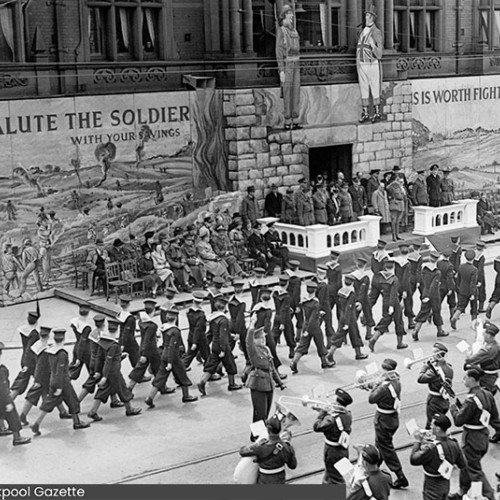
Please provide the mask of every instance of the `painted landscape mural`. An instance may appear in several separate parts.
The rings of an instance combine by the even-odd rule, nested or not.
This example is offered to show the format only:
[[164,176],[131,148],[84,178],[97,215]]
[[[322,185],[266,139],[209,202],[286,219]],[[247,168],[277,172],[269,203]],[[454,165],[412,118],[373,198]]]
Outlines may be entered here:
[[5,305],[38,297],[51,288],[71,285],[74,279],[74,264],[99,237],[108,245],[117,238],[139,245],[147,228],[162,229],[180,223],[216,194],[229,189],[221,91],[209,89],[192,92],[137,94],[0,102],[0,244],[2,248],[0,304]]

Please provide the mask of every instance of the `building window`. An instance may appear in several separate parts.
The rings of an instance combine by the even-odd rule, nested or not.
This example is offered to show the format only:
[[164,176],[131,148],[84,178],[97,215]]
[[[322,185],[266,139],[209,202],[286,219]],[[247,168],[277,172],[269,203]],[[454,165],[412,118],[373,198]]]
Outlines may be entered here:
[[296,17],[296,26],[300,36],[301,42],[301,46],[306,50],[319,50],[338,51],[345,44],[346,34],[345,35],[346,26],[341,26],[341,17],[345,1],[331,0],[306,0],[301,3],[297,3],[295,11]]
[[25,2],[20,3],[11,1],[12,2],[0,2],[0,61],[5,62],[24,62],[24,46],[23,25],[22,6]]
[[130,59],[140,60],[166,57],[167,49],[161,45],[166,38],[166,32],[170,28],[160,22],[163,10],[171,0],[98,0],[88,0],[89,53],[92,59],[104,58],[109,60]]
[[492,50],[500,48],[500,0],[480,0],[479,9],[479,38],[478,36],[479,43],[486,45],[490,51]]
[[394,5],[394,47],[396,51],[407,52],[417,51],[415,52],[438,51],[439,33],[439,16],[441,12],[440,0],[395,0]]

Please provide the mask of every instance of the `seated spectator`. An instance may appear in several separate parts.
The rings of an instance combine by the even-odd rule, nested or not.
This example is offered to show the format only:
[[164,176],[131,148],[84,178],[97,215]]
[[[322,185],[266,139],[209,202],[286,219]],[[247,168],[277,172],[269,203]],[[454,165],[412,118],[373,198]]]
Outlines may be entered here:
[[291,224],[297,224],[297,216],[294,195],[294,191],[290,186],[286,191],[286,193],[282,199],[281,219],[284,223]]
[[341,185],[340,191],[338,196],[339,202],[339,209],[340,223],[347,223],[353,221],[354,215],[352,198],[348,190],[348,185],[345,183]]
[[226,263],[230,276],[241,276],[244,274],[238,262],[236,257],[233,253],[230,241],[225,227],[222,225],[217,226],[215,231],[210,240],[214,253]]
[[223,260],[216,255],[210,243],[210,231],[206,228],[202,227],[200,230],[200,239],[197,245],[198,254],[204,265],[206,271],[211,273],[213,277],[220,277],[226,281],[229,277],[227,266]]
[[268,229],[264,237],[265,241],[273,256],[279,259],[280,266],[282,272],[289,267],[289,251],[287,247],[283,244],[279,233],[274,226],[275,226],[275,222],[271,222],[267,224]]
[[199,258],[194,236],[193,232],[195,229],[193,226],[193,230],[189,231],[185,234],[181,243],[181,248],[189,270],[190,277],[197,288],[204,288],[206,284],[205,274],[205,269],[202,260]]
[[154,298],[156,297],[158,288],[162,284],[162,280],[156,272],[154,267],[154,263],[151,257],[151,252],[150,247],[147,243],[142,246],[142,255],[138,262],[138,271],[139,277],[143,278],[144,282],[144,286],[147,294],[149,294]]
[[150,230],[151,231],[146,231],[144,235],[145,239],[145,245],[149,246],[150,252],[154,251],[153,250],[153,239],[155,232]]
[[102,239],[98,238],[94,246],[90,250],[87,256],[87,267],[92,271],[91,290],[91,295],[93,294],[96,288],[98,280],[102,282],[105,295],[107,292],[107,281],[106,277],[105,264],[111,262],[108,253],[104,247]]
[[153,245],[154,249],[151,255],[156,273],[157,273],[165,287],[169,287],[175,288],[174,283],[174,276],[167,259],[161,243],[157,242]]
[[253,227],[252,232],[249,237],[248,240],[249,255],[256,260],[256,267],[260,267],[266,270],[267,275],[272,275],[276,265],[280,264],[280,260],[272,254],[265,241],[264,236],[267,231],[267,227],[263,227],[257,222]]
[[130,254],[125,247],[124,242],[120,239],[115,239],[112,246],[108,251],[111,262],[122,262],[131,258]]
[[482,192],[477,206],[477,217],[478,223],[481,227],[481,234],[494,234],[494,230],[498,230],[498,224],[495,216],[493,213],[493,207],[491,201],[487,197],[485,192]]
[[231,244],[233,252],[237,259],[240,260],[248,257],[248,251],[245,238],[243,234],[243,224],[241,218],[236,218],[230,226],[229,237]]
[[173,272],[177,287],[186,292],[190,292],[191,288],[188,282],[189,280],[189,274],[186,262],[179,243],[179,237],[182,232],[182,228],[177,226],[174,230],[174,236],[166,247],[164,247],[168,262]]
[[327,224],[328,218],[326,206],[327,202],[327,197],[326,186],[323,182],[316,185],[317,189],[312,198],[313,198],[314,216],[315,224]]

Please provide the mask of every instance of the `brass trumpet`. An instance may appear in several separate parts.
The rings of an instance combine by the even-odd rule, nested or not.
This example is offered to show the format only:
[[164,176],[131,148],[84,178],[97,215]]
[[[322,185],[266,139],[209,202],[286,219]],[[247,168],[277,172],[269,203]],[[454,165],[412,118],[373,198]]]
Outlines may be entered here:
[[340,405],[326,401],[311,399],[309,396],[305,395],[302,397],[281,396],[279,400],[279,404],[284,405],[297,406],[301,406],[310,408],[316,411],[325,411],[329,413],[345,413],[345,408]]

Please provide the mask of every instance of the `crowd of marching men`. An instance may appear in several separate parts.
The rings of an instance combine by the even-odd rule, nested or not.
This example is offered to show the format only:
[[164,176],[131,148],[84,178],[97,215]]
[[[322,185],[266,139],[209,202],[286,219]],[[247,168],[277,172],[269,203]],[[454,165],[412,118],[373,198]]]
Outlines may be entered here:
[[[144,309],[137,316],[129,311],[131,298],[120,296],[121,311],[116,318],[108,319],[99,314],[90,319],[88,305],[80,306],[79,316],[70,323],[77,340],[71,358],[65,347],[65,330],[43,326],[37,312],[29,312],[26,324],[19,328],[22,345],[21,369],[10,387],[7,367],[0,365],[0,419],[6,422],[0,429],[0,435],[13,434],[13,445],[27,444],[31,439],[21,436],[22,425],[28,425],[28,413],[39,404],[39,413],[31,425],[32,433],[38,437],[44,417],[58,407],[60,419],[72,419],[74,429],[86,429],[90,424],[79,419],[80,404],[88,394],[94,394],[94,402],[87,416],[95,423],[103,419],[98,412],[101,404],[110,401],[111,408],[124,407],[127,417],[142,413],[132,403],[134,385],[152,380],[151,390],[144,404],[153,409],[156,395],[175,392],[166,384],[171,373],[181,390],[183,403],[195,402],[198,398],[190,393],[191,381],[187,374],[194,359],[203,362],[203,374],[197,385],[200,395],[207,396],[207,382],[221,379],[223,368],[226,372],[229,392],[243,389],[236,379],[238,372],[233,352],[237,339],[246,361],[240,378],[252,392],[253,421],[269,421],[274,387],[284,388],[285,375],[276,347],[283,337],[288,349],[292,374],[298,373],[299,359],[308,353],[311,341],[315,343],[322,369],[335,367],[335,352],[345,344],[348,335],[357,360],[367,359],[359,326],[364,326],[369,349],[373,352],[377,341],[395,323],[397,349],[408,348],[403,339],[408,329],[417,342],[422,326],[432,317],[439,338],[448,336],[443,327],[441,305],[445,298],[449,306],[451,327],[456,329],[456,323],[469,303],[473,321],[481,311],[489,318],[500,297],[500,261],[494,261],[497,278],[487,310],[484,273],[484,242],[478,242],[475,250],[462,251],[458,238],[453,237],[450,245],[440,253],[402,242],[396,257],[388,255],[385,241],[380,240],[370,262],[360,257],[353,272],[343,276],[338,253],[334,251],[326,264],[317,268],[316,276],[305,283],[305,297],[301,292],[301,280],[297,272],[301,263],[291,260],[290,267],[279,278],[279,285],[272,291],[265,283],[266,269],[257,268],[249,283],[253,303],[249,309],[242,295],[246,281],[234,280],[230,296],[223,293],[224,280],[216,277],[208,291],[193,291],[191,305],[186,312],[189,328],[186,348],[179,327],[179,310],[174,303],[175,290],[167,287],[166,300],[159,308],[160,322],[156,322],[157,302],[152,299],[144,300]],[[371,389],[370,402],[377,406],[375,419],[376,445],[380,458],[397,475],[392,487],[405,488],[408,484],[391,440],[399,424],[398,416],[401,387],[395,361],[386,358],[382,366],[385,374]],[[468,398],[462,408],[472,401],[481,411],[488,411],[495,431],[492,442],[500,442],[500,427],[494,399],[486,395],[496,393],[498,372],[500,368],[500,351],[495,339],[498,328],[488,321],[485,328],[484,345],[468,358],[471,394],[477,398]],[[451,386],[453,371],[444,360],[447,347],[437,341],[434,371],[426,364],[418,381],[429,385],[429,399],[427,403],[427,428],[434,424],[436,414],[444,415],[450,406],[442,391],[443,387]],[[340,431],[334,412],[321,408],[320,414],[325,422],[314,427],[325,434],[325,482],[344,482],[334,465],[348,448],[340,445],[339,434],[350,431],[350,424]],[[480,418],[473,410],[464,416],[456,404],[451,406],[455,423]],[[335,394],[337,404],[346,408],[353,400],[345,390],[339,388]],[[88,375],[79,395],[71,382],[79,378],[84,367]],[[126,382],[121,370],[123,356],[128,356],[132,367]],[[263,459],[260,474],[279,482],[282,471],[268,473]],[[382,296],[382,316],[376,324],[371,310]],[[470,481],[479,475],[487,482],[480,469],[466,469]],[[248,446],[246,453],[259,455],[261,442]],[[18,412],[14,403],[17,397],[26,393],[23,408]],[[488,424],[472,423],[470,431],[487,431]],[[486,452],[469,457],[464,449],[465,460],[479,461]],[[416,290],[420,294],[419,311],[413,308]],[[208,300],[212,311],[207,315],[201,305]],[[462,488],[466,491],[467,481],[464,475]],[[136,338],[136,330],[140,331],[140,343]],[[334,308],[337,321],[334,327]]]

